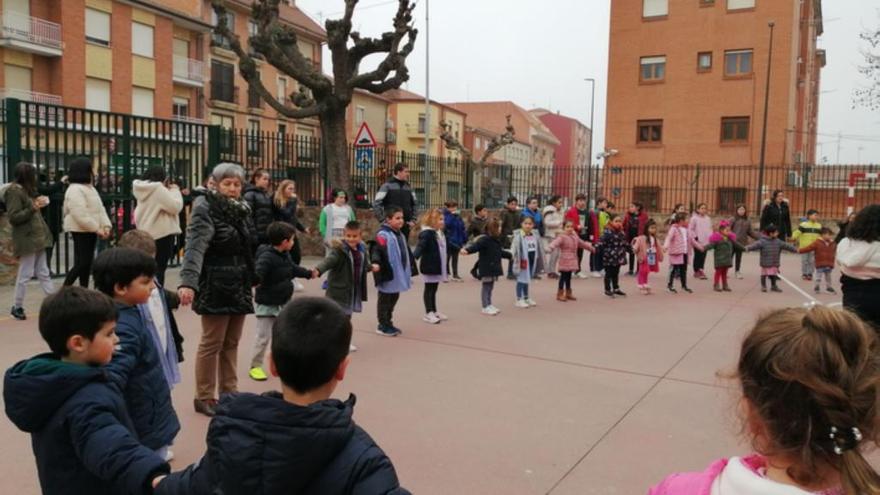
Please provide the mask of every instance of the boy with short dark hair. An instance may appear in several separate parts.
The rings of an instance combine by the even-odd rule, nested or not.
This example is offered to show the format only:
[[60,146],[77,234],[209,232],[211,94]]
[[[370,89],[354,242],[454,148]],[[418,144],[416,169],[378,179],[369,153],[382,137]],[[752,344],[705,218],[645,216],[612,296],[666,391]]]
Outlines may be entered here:
[[[601,196],[596,199],[595,209],[590,214],[590,227],[591,241],[596,244],[604,232],[607,224],[610,220],[611,211],[613,207],[611,202],[606,198]],[[593,277],[600,277],[604,270],[602,248],[598,247],[590,256],[590,265]]]
[[836,290],[832,287],[831,276],[835,263],[837,244],[834,240],[834,235],[830,228],[825,227],[820,228],[820,238],[815,241],[807,247],[800,248],[798,252],[802,254],[807,253],[813,253],[815,261],[816,273],[814,289],[815,293],[820,293],[820,284],[823,277],[825,279],[826,291],[831,294],[836,294]]
[[[518,207],[518,200],[515,196],[511,196],[507,199],[505,207],[501,215],[501,237],[504,249],[510,249],[512,242],[514,231],[520,228],[522,214]],[[507,278],[513,281],[516,277],[513,273],[513,262],[512,258],[508,263]]]
[[120,343],[119,348],[105,369],[111,380],[123,395],[140,443],[156,451],[165,460],[173,459],[173,453],[168,449],[181,428],[172,404],[169,385],[162,366],[158,347],[138,307],[148,302],[155,286],[153,281],[156,271],[155,260],[142,251],[129,248],[113,248],[101,252],[93,262],[93,274],[96,288],[113,299],[116,304],[118,315],[116,330]]
[[51,351],[17,363],[5,373],[3,392],[7,415],[18,428],[30,433],[42,494],[148,494],[153,479],[169,471],[167,463],[150,449],[139,444],[122,398],[116,389],[109,384],[103,366],[110,362],[119,339],[114,335],[116,309],[112,300],[96,291],[71,286],[63,288],[43,301],[39,318],[39,332]]
[[[326,290],[326,297],[336,302],[350,318],[353,313],[362,311],[363,303],[367,301],[367,272],[378,272],[380,268],[378,264],[371,264],[366,246],[362,240],[362,227],[359,221],[351,221],[345,225],[342,241],[334,241],[326,258],[315,267],[313,276],[317,278],[328,272],[328,286]],[[353,352],[358,349],[352,344],[349,351]]]
[[376,331],[380,336],[395,337],[401,335],[402,331],[393,325],[393,312],[401,293],[411,289],[412,277],[419,274],[413,256],[405,237],[400,233],[404,222],[403,210],[397,207],[391,206],[385,210],[385,221],[376,234],[376,240],[371,244],[370,253],[371,262],[379,266],[379,270],[373,273],[378,293],[377,310],[378,327]]
[[[467,231],[468,241],[472,242],[477,238],[484,234],[485,229],[489,216],[489,211],[483,204],[477,204],[474,208],[474,213],[468,225]],[[476,261],[470,271],[472,277],[479,280],[477,273],[478,265]]]
[[227,493],[231,494],[264,493],[294,493],[308,495],[384,494],[403,495],[410,493],[401,487],[391,461],[370,436],[352,420],[355,398],[352,394],[345,402],[330,398],[337,386],[345,377],[350,358],[348,349],[352,333],[351,321],[339,305],[325,298],[301,298],[287,305],[279,314],[273,330],[270,366],[272,373],[280,377],[282,391],[262,394],[240,393],[223,397],[207,434],[209,444],[205,455],[199,462],[162,480],[155,492],[160,495]]
[[249,371],[249,377],[257,381],[264,381],[268,378],[262,367],[265,353],[271,337],[272,326],[282,307],[290,301],[294,292],[293,278],[312,278],[312,272],[295,264],[290,256],[290,252],[296,241],[294,225],[283,222],[271,222],[266,230],[268,244],[264,244],[259,247],[256,254],[255,271],[260,282],[255,291],[255,315],[257,320],[256,331]]
[[[807,219],[799,224],[792,236],[792,240],[797,242],[799,249],[807,248],[821,238],[821,233],[822,225],[819,221],[819,212],[815,209],[811,209],[807,211]],[[802,266],[802,276],[803,280],[811,281],[813,278],[813,273],[816,267],[814,251],[804,251],[801,256]]]

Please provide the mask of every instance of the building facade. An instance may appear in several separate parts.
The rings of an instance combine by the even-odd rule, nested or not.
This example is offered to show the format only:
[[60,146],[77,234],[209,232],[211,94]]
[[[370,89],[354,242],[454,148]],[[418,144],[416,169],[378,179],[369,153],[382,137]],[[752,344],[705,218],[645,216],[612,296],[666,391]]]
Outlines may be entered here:
[[555,151],[555,171],[553,179],[555,190],[568,192],[574,189],[584,190],[583,184],[578,184],[579,173],[578,169],[590,165],[592,134],[589,128],[576,119],[542,109],[535,109],[530,112],[540,120],[554,135],[560,142]]
[[[459,158],[459,152],[447,150],[440,137],[441,132],[440,123],[445,121],[450,127],[450,132],[459,140],[463,139],[467,114],[462,111],[453,107],[431,100],[430,105],[430,122],[426,124],[426,104],[425,97],[413,92],[403,89],[389,90],[382,95],[391,101],[389,113],[389,130],[395,134],[396,140],[394,144],[397,150],[408,153],[426,153],[431,156],[442,157]],[[426,150],[426,131],[428,145]]]
[[816,133],[820,71],[825,62],[825,53],[816,46],[817,37],[822,34],[821,0],[618,0],[611,4],[606,150],[617,150],[607,164],[672,165],[686,163],[752,165],[760,161],[770,37],[769,22],[775,23],[767,121],[766,164],[815,163]]

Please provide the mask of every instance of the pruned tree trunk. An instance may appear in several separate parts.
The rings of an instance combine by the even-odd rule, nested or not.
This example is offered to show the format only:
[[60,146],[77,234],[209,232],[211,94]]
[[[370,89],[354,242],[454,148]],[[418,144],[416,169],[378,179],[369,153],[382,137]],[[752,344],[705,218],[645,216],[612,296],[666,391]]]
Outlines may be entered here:
[[337,107],[328,109],[320,115],[323,149],[327,170],[327,175],[326,179],[329,186],[351,191],[351,160],[348,154],[350,145],[347,141],[346,122],[346,111],[344,105],[341,109]]
[[507,123],[505,129],[505,133],[492,139],[487,148],[479,160],[475,161],[473,158],[473,153],[461,144],[450,131],[450,125],[443,120],[440,124],[442,131],[440,137],[448,150],[459,152],[467,165],[469,170],[473,171],[475,176],[479,178],[479,183],[474,183],[473,189],[481,191],[482,189],[483,170],[488,160],[497,152],[506,146],[514,142],[515,130],[511,123],[511,115],[506,116]]

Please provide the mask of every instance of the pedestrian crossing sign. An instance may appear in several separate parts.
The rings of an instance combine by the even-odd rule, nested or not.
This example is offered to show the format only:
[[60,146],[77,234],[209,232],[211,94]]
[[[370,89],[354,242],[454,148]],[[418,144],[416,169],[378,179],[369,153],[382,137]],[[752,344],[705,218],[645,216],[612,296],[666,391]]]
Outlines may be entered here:
[[365,170],[373,168],[374,148],[372,147],[356,147],[355,150],[355,158],[356,168],[360,170]]

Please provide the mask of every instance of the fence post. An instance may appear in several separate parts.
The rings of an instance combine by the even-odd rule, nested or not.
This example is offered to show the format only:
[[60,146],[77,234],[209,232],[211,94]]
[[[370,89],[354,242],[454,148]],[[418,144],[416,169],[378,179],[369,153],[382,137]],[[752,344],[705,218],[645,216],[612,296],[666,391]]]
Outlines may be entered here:
[[206,167],[207,171],[203,170],[202,180],[220,161],[221,137],[221,127],[218,125],[207,126],[207,146]]
[[15,166],[21,161],[22,154],[21,143],[21,101],[14,98],[6,98],[5,101],[5,152],[7,176],[7,180],[11,181],[13,179]]
[[[123,198],[122,202],[123,212],[123,231],[127,231],[131,229],[132,206],[131,193],[132,188],[131,151],[131,115],[122,115],[122,122],[121,157],[123,164],[123,175],[122,190]],[[112,161],[112,155],[110,159]]]
[[465,188],[464,207],[468,209],[472,208],[474,195],[473,186],[473,173],[471,166],[472,160],[464,160],[463,158],[459,158],[463,165],[465,176]]

